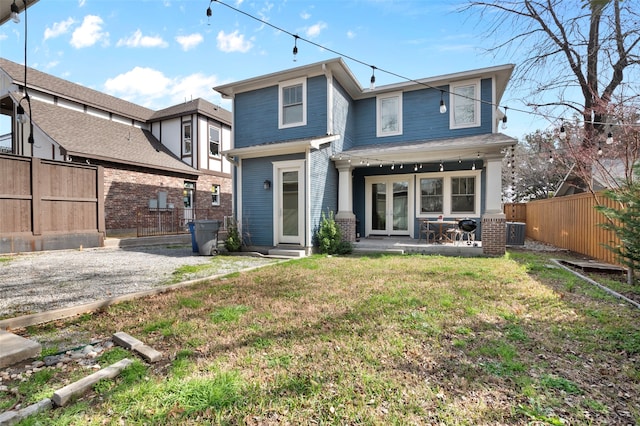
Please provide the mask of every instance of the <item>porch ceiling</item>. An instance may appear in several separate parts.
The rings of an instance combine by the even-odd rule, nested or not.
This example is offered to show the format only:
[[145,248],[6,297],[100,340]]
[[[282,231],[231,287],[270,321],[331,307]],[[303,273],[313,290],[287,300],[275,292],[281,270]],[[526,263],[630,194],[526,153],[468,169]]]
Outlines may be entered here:
[[501,156],[501,150],[517,143],[517,139],[500,133],[433,140],[426,140],[373,145],[346,150],[334,155],[334,161],[339,165],[343,163],[349,163],[354,167],[360,166],[361,160],[375,165],[380,164],[400,164],[455,161],[461,160],[466,161]]

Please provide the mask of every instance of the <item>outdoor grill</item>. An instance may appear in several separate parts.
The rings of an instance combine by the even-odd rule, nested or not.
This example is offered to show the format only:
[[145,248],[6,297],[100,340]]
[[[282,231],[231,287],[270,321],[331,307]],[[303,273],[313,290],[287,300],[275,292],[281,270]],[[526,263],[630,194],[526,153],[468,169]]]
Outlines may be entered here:
[[458,227],[461,233],[458,240],[460,242],[464,241],[463,240],[466,233],[467,245],[470,245],[475,239],[475,232],[477,225],[475,220],[471,219],[463,219],[458,222]]
[[475,220],[469,219],[463,219],[458,222],[458,226],[462,231],[467,232],[474,232],[477,226]]

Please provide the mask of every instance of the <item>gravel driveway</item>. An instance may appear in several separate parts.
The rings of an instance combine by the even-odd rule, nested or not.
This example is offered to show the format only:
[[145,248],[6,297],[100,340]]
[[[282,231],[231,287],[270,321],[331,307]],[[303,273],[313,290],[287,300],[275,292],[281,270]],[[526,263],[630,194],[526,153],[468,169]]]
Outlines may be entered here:
[[[5,318],[80,305],[108,298],[152,289],[165,284],[172,278],[172,273],[181,266],[211,263],[217,265],[214,275],[226,274],[249,268],[274,263],[274,259],[244,256],[200,256],[193,253],[190,246],[168,247],[159,247],[111,248],[102,248],[40,252],[0,257],[0,318]],[[186,279],[201,278],[195,275]]]

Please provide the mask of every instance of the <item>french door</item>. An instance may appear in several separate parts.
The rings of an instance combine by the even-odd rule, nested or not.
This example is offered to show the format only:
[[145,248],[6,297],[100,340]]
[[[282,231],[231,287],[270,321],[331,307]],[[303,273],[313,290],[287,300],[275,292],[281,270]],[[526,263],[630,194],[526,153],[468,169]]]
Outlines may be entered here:
[[378,235],[411,235],[413,228],[413,223],[410,219],[410,213],[413,208],[413,181],[407,177],[392,176],[394,177],[371,177],[366,179],[366,222],[367,234]]

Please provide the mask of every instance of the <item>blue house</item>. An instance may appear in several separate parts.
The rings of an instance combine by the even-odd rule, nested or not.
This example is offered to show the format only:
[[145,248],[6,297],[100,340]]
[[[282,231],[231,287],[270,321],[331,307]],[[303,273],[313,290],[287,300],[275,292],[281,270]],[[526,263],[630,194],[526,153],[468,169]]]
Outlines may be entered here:
[[295,247],[310,252],[322,214],[332,211],[346,241],[373,236],[404,236],[419,239],[420,224],[427,219],[475,219],[478,225],[476,239],[481,240],[484,253],[491,255],[505,253],[505,221],[501,204],[502,151],[518,141],[497,131],[504,115],[498,106],[514,67],[510,64],[370,88],[362,88],[343,60],[337,58],[213,88],[233,101],[232,148],[223,152],[235,166],[233,181],[233,208],[245,245],[264,252],[280,247]]

